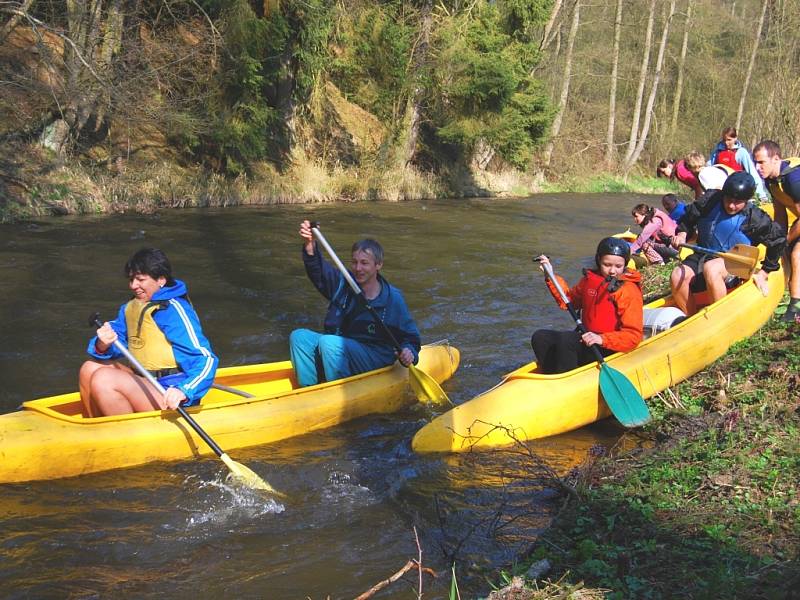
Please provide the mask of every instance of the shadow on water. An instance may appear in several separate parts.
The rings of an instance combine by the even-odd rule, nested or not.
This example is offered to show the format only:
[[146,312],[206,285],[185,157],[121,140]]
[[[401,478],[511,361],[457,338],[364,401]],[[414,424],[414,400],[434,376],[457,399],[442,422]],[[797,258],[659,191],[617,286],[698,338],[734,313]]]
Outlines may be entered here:
[[[120,597],[197,597],[292,598],[353,597],[393,573],[418,552],[412,528],[418,529],[426,564],[443,572],[455,556],[466,591],[485,592],[484,570],[508,563],[547,523],[558,502],[550,477],[567,473],[596,445],[613,446],[621,431],[611,421],[533,444],[552,472],[533,467],[525,457],[508,451],[446,456],[419,456],[410,452],[409,440],[431,415],[417,405],[396,414],[372,417],[275,444],[235,451],[233,456],[290,496],[279,503],[238,491],[226,483],[227,468],[215,458],[171,463],[56,481],[1,486],[0,500],[0,596],[7,598]],[[386,249],[384,275],[403,290],[426,342],[447,338],[462,351],[461,368],[444,389],[455,402],[466,401],[530,358],[531,331],[542,326],[571,327],[571,319],[556,308],[530,258],[541,251],[552,256],[557,271],[573,282],[591,258],[600,236],[626,228],[630,208],[645,197],[551,195],[521,200],[475,200],[299,206],[170,212],[157,215],[51,220],[1,229],[2,277],[9,292],[0,296],[0,375],[4,383],[0,412],[12,411],[24,400],[73,390],[90,333],[85,316],[96,309],[109,319],[129,294],[121,266],[132,252],[146,244],[164,248],[178,277],[189,283],[190,295],[223,366],[286,359],[288,333],[297,326],[320,327],[325,303],[306,279],[300,259],[299,221],[308,217],[318,220],[332,246],[345,257],[355,238],[377,237]],[[406,598],[416,578],[390,586],[381,598]],[[426,587],[426,598],[447,597],[445,576]]]

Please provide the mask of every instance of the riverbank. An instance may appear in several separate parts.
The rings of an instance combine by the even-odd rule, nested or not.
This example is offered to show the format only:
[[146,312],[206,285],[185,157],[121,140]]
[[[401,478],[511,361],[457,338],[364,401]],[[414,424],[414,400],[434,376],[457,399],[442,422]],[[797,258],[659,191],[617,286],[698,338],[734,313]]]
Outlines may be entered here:
[[495,598],[540,599],[579,585],[584,593],[611,598],[797,598],[800,573],[800,359],[797,353],[800,326],[781,323],[776,315],[754,336],[733,346],[725,356],[687,381],[648,401],[656,419],[641,432],[630,432],[617,448],[635,446],[635,450],[604,452],[588,458],[583,467],[571,474],[577,494],[569,499],[549,529],[537,541],[531,553],[521,558],[514,572],[525,573],[531,565],[546,559],[552,567],[544,577],[558,585],[538,584],[539,591]]
[[93,160],[65,162],[36,143],[8,140],[6,158],[0,160],[0,223],[22,221],[44,216],[127,213],[152,213],[162,209],[378,200],[391,201],[453,197],[523,197],[542,192],[666,193],[679,191],[668,181],[640,175],[625,177],[600,172],[578,178],[566,175],[555,181],[542,181],[532,175],[511,169],[499,171],[453,168],[436,175],[409,168],[387,170],[372,166],[330,168],[303,156],[296,156],[288,169],[281,171],[266,162],[258,163],[249,173],[234,177],[226,177],[195,164],[184,164],[164,146],[149,150],[129,161],[110,161],[109,157],[97,154]]

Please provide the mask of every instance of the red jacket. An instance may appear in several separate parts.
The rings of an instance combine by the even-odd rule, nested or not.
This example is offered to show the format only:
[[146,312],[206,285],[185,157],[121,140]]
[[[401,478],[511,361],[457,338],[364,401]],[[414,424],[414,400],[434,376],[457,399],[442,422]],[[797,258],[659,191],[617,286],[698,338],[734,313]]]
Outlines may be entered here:
[[[601,335],[603,347],[614,351],[625,352],[632,350],[641,342],[643,335],[643,300],[641,290],[641,276],[639,272],[626,270],[619,279],[621,285],[613,292],[608,291],[608,282],[594,270],[587,270],[580,281],[566,293],[574,309],[582,309],[582,320],[587,330]],[[548,287],[563,310],[567,308],[551,281],[547,280]],[[556,274],[563,289],[568,288],[567,283]]]

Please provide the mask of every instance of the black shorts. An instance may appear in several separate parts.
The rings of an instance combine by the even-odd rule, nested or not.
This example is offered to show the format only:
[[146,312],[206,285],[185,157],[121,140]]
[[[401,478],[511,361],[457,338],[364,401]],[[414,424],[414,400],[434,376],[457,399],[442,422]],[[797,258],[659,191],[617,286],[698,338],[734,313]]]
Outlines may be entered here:
[[[682,261],[682,264],[692,269],[695,274],[690,284],[690,292],[697,293],[705,291],[707,287],[703,273],[703,269],[702,264],[707,260],[715,259],[716,257],[695,252]],[[736,287],[741,284],[742,280],[732,275],[728,275],[725,280],[726,289],[731,289]]]

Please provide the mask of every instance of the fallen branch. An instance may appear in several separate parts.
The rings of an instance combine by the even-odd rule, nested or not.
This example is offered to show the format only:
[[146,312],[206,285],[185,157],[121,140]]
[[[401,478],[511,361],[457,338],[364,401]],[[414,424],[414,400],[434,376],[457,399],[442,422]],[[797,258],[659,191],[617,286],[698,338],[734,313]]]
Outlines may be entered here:
[[413,559],[409,559],[407,563],[398,571],[388,578],[374,585],[368,590],[354,599],[357,600],[365,600],[371,597],[376,593],[399,579],[410,570],[419,569],[421,579],[423,572],[430,574],[434,579],[437,575],[432,569],[425,567],[421,567],[417,561]]

